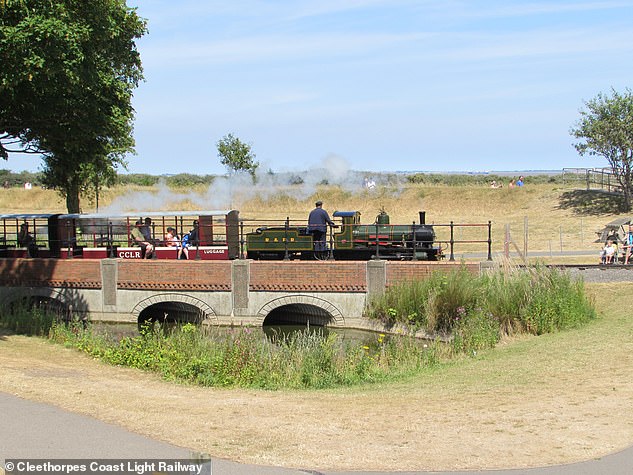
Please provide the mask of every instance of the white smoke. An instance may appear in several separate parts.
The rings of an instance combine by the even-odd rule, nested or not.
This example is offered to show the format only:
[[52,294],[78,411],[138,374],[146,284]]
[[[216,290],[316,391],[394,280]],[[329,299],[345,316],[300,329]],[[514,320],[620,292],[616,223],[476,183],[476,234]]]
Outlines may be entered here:
[[188,201],[191,207],[203,210],[216,210],[239,209],[245,202],[258,197],[265,201],[274,196],[285,194],[302,201],[314,195],[321,185],[335,185],[348,192],[359,193],[366,191],[366,180],[368,174],[351,170],[347,160],[337,155],[331,154],[323,158],[322,163],[305,170],[275,172],[265,171],[263,166],[258,167],[255,182],[249,173],[235,173],[228,175],[215,177],[210,186],[202,193],[191,192],[175,194],[162,179],[153,192],[131,192],[117,198],[106,208],[100,210],[100,212],[113,214],[125,212],[146,211],[180,210],[179,206]]

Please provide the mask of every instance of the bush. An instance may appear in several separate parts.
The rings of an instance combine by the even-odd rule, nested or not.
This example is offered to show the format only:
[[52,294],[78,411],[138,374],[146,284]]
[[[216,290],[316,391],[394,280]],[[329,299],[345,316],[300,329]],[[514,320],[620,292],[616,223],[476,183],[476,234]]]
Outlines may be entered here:
[[27,306],[12,306],[11,308],[2,310],[0,314],[0,327],[4,328],[18,334],[33,336],[46,336],[56,320],[58,316],[53,312],[48,311],[44,308],[34,308]]
[[454,348],[465,352],[496,344],[500,336],[523,332],[538,335],[584,324],[595,317],[595,310],[592,303],[586,296],[582,282],[572,280],[569,275],[556,269],[536,266],[528,269],[504,269],[477,277],[462,268],[449,274],[435,273],[428,279],[397,285],[388,289],[386,293],[370,302],[366,314],[370,318],[378,319],[387,325],[404,324],[415,330],[423,328],[430,334],[439,333],[453,339]]

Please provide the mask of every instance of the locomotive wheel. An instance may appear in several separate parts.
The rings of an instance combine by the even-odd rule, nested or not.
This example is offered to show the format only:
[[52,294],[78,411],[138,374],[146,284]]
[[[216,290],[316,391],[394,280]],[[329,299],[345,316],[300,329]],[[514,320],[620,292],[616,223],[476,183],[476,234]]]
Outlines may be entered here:
[[327,250],[324,250],[320,251],[314,251],[313,256],[314,254],[314,259],[319,260],[328,260],[329,256],[329,251]]

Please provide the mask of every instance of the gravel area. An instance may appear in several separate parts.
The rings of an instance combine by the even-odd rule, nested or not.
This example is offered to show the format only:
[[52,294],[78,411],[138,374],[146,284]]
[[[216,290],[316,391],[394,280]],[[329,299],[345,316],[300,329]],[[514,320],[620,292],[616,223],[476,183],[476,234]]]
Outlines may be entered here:
[[633,282],[633,266],[612,265],[612,266],[577,266],[572,267],[568,266],[566,268],[572,276],[582,278],[584,282],[591,283],[625,282]]

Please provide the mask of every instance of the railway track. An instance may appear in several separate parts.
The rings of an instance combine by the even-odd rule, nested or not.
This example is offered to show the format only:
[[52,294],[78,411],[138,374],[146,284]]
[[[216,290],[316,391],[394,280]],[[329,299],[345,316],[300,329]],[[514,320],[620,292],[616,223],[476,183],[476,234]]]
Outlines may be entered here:
[[581,278],[588,283],[628,282],[633,282],[633,264],[624,265],[620,264],[607,265],[599,264],[558,264],[548,266],[565,270],[575,277]]

